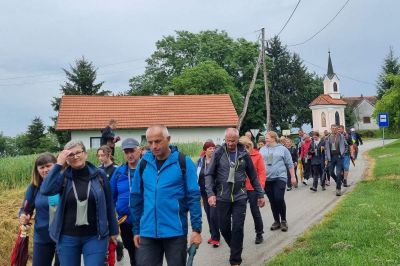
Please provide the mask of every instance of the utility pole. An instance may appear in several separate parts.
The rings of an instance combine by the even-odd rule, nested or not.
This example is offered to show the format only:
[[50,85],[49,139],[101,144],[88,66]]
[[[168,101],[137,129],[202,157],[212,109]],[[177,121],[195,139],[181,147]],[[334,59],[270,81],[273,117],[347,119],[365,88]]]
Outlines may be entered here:
[[262,55],[263,69],[264,85],[265,91],[266,111],[266,130],[269,131],[271,130],[271,124],[270,105],[270,98],[268,84],[267,73],[265,55],[265,32],[265,28],[263,28],[261,29],[262,35]]

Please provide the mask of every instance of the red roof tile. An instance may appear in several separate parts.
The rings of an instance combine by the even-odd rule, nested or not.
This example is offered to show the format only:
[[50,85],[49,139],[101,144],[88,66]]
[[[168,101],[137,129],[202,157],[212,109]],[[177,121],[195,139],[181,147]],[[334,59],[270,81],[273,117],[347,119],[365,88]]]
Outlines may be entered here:
[[309,104],[309,106],[322,105],[347,105],[347,103],[341,99],[335,99],[333,98],[329,95],[325,94],[321,94]]
[[227,127],[236,125],[238,117],[228,93],[219,95],[185,95],[163,96],[84,96],[70,95],[62,97],[57,124],[57,130],[75,130],[100,129],[105,127],[110,119],[117,119],[117,128],[146,128],[150,125],[155,124],[162,124],[168,127],[213,127],[220,126]]

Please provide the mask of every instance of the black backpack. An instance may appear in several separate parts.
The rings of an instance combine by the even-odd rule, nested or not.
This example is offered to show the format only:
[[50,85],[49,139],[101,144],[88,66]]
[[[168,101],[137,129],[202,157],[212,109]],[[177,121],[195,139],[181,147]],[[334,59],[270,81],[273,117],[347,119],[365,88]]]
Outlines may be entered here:
[[[179,164],[182,172],[182,176],[183,178],[186,174],[186,165],[185,154],[179,152],[179,160],[178,158]],[[139,169],[140,176],[142,177],[144,170],[147,165],[147,161],[142,159],[140,162]]]

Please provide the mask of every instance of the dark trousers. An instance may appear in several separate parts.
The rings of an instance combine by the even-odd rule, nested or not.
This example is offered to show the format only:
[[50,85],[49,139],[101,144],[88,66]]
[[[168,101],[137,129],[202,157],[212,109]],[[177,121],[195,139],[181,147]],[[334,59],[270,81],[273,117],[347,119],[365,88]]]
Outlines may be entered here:
[[325,174],[322,173],[322,169],[321,164],[316,164],[318,165],[313,165],[312,164],[311,169],[313,180],[313,187],[316,188],[317,188],[318,184],[318,180],[320,180],[320,183],[322,187],[325,187]]
[[246,199],[233,202],[229,202],[217,201],[217,207],[219,220],[220,230],[223,237],[230,248],[230,260],[229,258],[231,264],[241,264],[242,260],[241,256],[243,247],[244,225],[246,213],[247,201]]
[[32,266],[51,266],[52,264],[53,258],[55,258],[54,265],[55,266],[56,266],[60,265],[58,259],[58,257],[55,251],[56,247],[55,243],[43,243],[45,244],[33,242],[33,251]]
[[285,192],[286,182],[279,180],[275,180],[271,181],[266,181],[265,191],[268,198],[270,202],[271,208],[273,215],[275,221],[279,223],[282,221],[286,221],[286,205],[284,200],[284,196]]
[[165,253],[167,265],[176,266],[186,266],[187,246],[187,235],[184,236],[175,237],[167,238],[153,238],[141,237],[140,247],[136,251],[136,262],[138,266],[163,266],[163,258]]
[[135,248],[134,244],[133,239],[132,225],[129,224],[125,222],[125,223],[120,224],[120,232],[124,247],[128,250],[129,255],[130,259],[130,265],[132,266],[136,265],[135,260]]
[[[287,182],[287,186],[288,188],[292,188],[292,185],[290,172],[291,171],[287,170],[287,177],[288,175]],[[297,164],[294,168],[295,178],[296,178],[296,182],[298,182],[297,169]]]
[[205,211],[210,231],[211,239],[214,240],[220,241],[220,234],[218,220],[218,213],[216,208],[214,207],[210,207],[209,203],[208,202],[208,198],[206,193],[201,193],[202,198],[203,202],[204,211]]
[[311,174],[311,160],[309,159],[308,158],[307,163],[303,158],[303,163],[304,175],[304,179],[307,180],[310,178]]
[[[341,156],[337,155],[333,155],[331,156],[331,160],[329,163],[329,168],[330,176],[335,180],[336,184],[336,189],[341,189],[342,179],[343,158]],[[336,172],[335,170],[336,168]]]
[[256,234],[262,234],[264,233],[263,228],[263,222],[262,218],[258,204],[258,197],[257,193],[253,190],[248,190],[247,193],[250,206],[251,213],[254,221],[255,230]]

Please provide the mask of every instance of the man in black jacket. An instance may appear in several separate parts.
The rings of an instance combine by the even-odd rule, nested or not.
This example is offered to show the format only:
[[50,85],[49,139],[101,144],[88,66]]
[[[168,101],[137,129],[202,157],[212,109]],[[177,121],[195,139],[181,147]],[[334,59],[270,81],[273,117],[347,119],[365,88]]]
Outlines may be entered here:
[[[243,247],[244,223],[246,213],[247,201],[247,193],[245,183],[247,176],[258,195],[258,206],[262,208],[265,204],[264,193],[257,179],[257,173],[253,164],[250,156],[243,145],[238,143],[239,139],[239,131],[235,128],[228,128],[225,132],[225,143],[215,151],[211,160],[210,165],[205,174],[206,190],[208,197],[208,201],[211,207],[216,207],[219,219],[220,230],[225,240],[230,247],[230,261],[231,265],[240,265],[242,261],[241,255]],[[214,191],[217,191],[216,196]]]
[[115,119],[111,119],[108,124],[105,128],[101,130],[102,135],[101,136],[100,143],[101,147],[102,145],[106,145],[110,147],[112,151],[112,156],[114,156],[115,147],[115,143],[120,140],[120,137],[119,136],[115,137],[115,135],[113,131],[116,127],[117,122]]

